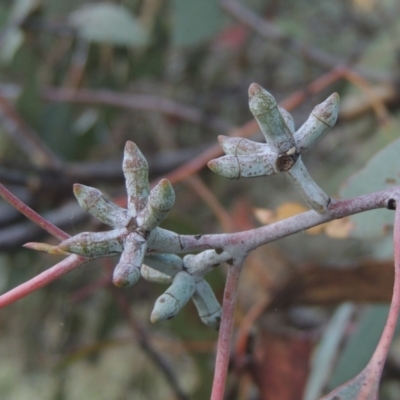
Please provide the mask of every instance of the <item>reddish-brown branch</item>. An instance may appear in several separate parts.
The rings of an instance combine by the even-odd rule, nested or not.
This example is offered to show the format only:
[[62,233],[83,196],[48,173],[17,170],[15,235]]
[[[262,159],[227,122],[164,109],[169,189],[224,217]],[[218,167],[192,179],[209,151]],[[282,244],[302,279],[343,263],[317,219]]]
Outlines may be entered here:
[[45,286],[82,265],[89,260],[77,255],[71,255],[47,270],[38,275],[26,282],[18,286],[6,293],[0,296],[0,309],[17,301],[27,296],[33,292]]
[[52,235],[61,241],[67,239],[69,235],[45,219],[16,197],[7,189],[0,183],[0,196],[11,205],[29,219]]
[[119,93],[108,90],[74,89],[66,88],[45,87],[41,93],[43,98],[49,101],[79,103],[86,104],[111,106],[128,109],[133,109],[147,111],[156,111],[190,122],[199,124],[203,123],[219,131],[226,131],[231,129],[231,125],[226,121],[221,118],[206,118],[203,112],[196,108],[160,96],[144,94]]
[[225,287],[222,312],[222,316],[218,342],[217,353],[212,391],[211,400],[223,400],[225,389],[230,356],[231,339],[234,325],[234,318],[237,294],[237,289],[243,260],[237,260],[237,262],[229,268]]

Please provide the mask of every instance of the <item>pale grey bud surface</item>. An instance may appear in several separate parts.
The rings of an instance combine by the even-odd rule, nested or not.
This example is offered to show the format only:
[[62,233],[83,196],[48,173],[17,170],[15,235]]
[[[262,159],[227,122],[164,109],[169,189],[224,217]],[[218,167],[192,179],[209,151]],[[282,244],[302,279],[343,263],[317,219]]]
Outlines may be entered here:
[[301,151],[307,151],[329,131],[335,124],[339,113],[340,98],[337,93],[334,93],[330,96],[322,103],[316,106],[306,121],[299,129],[294,136],[297,148]]
[[126,209],[121,208],[106,198],[101,191],[95,188],[79,184],[74,184],[73,189],[74,194],[82,208],[102,222],[115,228],[121,228],[127,226],[131,219],[131,217]]
[[116,287],[126,287],[134,285],[140,279],[140,269],[143,262],[147,247],[146,241],[139,233],[130,233],[126,238],[124,244],[124,249],[121,255],[119,262],[114,270],[113,277],[113,282]]
[[249,108],[256,119],[265,137],[267,143],[270,145],[272,150],[279,154],[285,153],[290,149],[295,146],[295,142],[293,136],[284,119],[279,111],[278,106],[273,96],[267,91],[257,84],[254,83],[249,86]]
[[216,298],[214,293],[209,284],[203,279],[196,283],[195,291],[192,297],[194,303],[198,311],[200,317],[203,323],[212,328],[216,330],[219,330],[221,319],[221,314],[222,312],[220,304]]
[[123,242],[120,238],[126,230],[122,228],[106,232],[83,232],[65,240],[59,244],[59,248],[64,251],[86,257],[95,257],[119,253],[123,251]]
[[151,191],[145,207],[138,213],[137,222],[141,228],[147,231],[150,231],[157,227],[166,217],[168,213],[173,206],[175,201],[175,194],[171,183],[166,179],[162,179]]
[[194,278],[186,272],[182,271],[175,276],[172,284],[163,295],[158,298],[152,311],[150,319],[152,323],[172,318],[178,314],[178,313],[189,300],[192,296],[196,287]]
[[131,216],[136,217],[137,214],[146,204],[150,189],[148,177],[148,165],[146,159],[140,151],[136,144],[128,140],[125,146],[123,165],[123,171],[125,178],[128,197],[128,209],[130,212]]

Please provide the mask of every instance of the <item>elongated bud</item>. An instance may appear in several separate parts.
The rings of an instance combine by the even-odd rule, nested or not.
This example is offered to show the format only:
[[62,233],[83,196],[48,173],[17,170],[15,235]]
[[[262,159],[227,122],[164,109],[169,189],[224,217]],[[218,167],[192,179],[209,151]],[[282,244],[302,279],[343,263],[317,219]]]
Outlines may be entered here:
[[293,135],[295,131],[295,126],[294,121],[292,116],[287,110],[282,107],[278,106],[278,109],[284,120],[287,126],[292,134]]
[[316,106],[306,121],[294,135],[297,147],[301,151],[307,151],[333,127],[336,122],[339,111],[340,98],[337,93],[334,93],[330,96],[322,103]]
[[183,250],[182,245],[180,241],[180,235],[174,232],[158,227],[151,231],[147,239],[148,247],[153,250],[163,253],[178,253]]
[[271,147],[275,151],[279,154],[285,153],[290,149],[295,146],[295,142],[293,136],[284,119],[279,111],[278,106],[273,96],[267,91],[257,84],[254,83],[249,86],[249,108],[256,119],[265,137],[267,142]]
[[121,228],[126,226],[132,218],[128,214],[127,210],[120,207],[104,197],[100,190],[80,184],[74,184],[73,189],[74,194],[82,208],[102,222],[115,228]]
[[173,282],[173,277],[154,269],[145,264],[142,264],[140,271],[143,278],[150,282],[152,282],[164,284],[169,284]]
[[167,179],[162,179],[151,191],[145,208],[139,212],[137,220],[140,227],[147,231],[150,231],[157,227],[165,218],[170,210],[173,206],[175,201],[175,194],[172,186]]
[[221,319],[221,307],[212,290],[209,284],[208,284],[204,279],[196,283],[196,288],[194,293],[192,297],[194,303],[198,311],[200,317],[203,323],[212,328],[216,330],[219,330]]
[[184,257],[183,260],[184,265],[187,272],[194,277],[196,281],[202,280],[204,276],[208,273],[214,268],[227,261],[232,258],[231,254],[226,251],[219,252],[219,253],[214,250],[206,250],[196,255],[189,254]]
[[145,257],[145,263],[150,267],[155,270],[157,270],[172,277],[173,277],[179,272],[183,270],[183,262],[182,258],[174,254],[155,254],[150,256]]
[[228,155],[240,155],[257,154],[262,153],[268,151],[268,145],[264,143],[260,143],[248,140],[243,138],[237,137],[232,137],[221,135],[219,135],[218,138],[219,143],[224,152]]
[[137,233],[132,233],[127,236],[124,245],[124,250],[117,265],[114,270],[113,277],[113,282],[116,287],[126,287],[134,285],[140,279],[140,270],[147,247],[146,241],[142,236]]
[[125,146],[123,165],[123,170],[125,178],[128,197],[128,209],[133,217],[136,217],[137,213],[145,206],[149,194],[148,165],[146,160],[135,143],[128,141]]
[[143,278],[149,281],[160,283],[171,283],[175,275],[183,270],[183,260],[178,256],[174,254],[157,254],[145,257],[144,263],[141,268],[141,274]]
[[316,183],[309,174],[300,157],[295,164],[290,170],[286,172],[286,175],[300,193],[304,199],[308,204],[311,208],[320,213],[324,212],[329,204],[330,198]]
[[125,229],[117,229],[112,231],[102,232],[84,232],[67,239],[60,243],[58,247],[62,250],[71,253],[87,257],[96,257],[119,253],[123,251],[123,245],[119,238]]
[[207,165],[213,172],[230,179],[236,179],[242,177],[254,177],[274,174],[274,173],[278,172],[276,165],[277,159],[277,154],[270,152],[260,154],[235,156],[231,155],[224,156],[220,158],[209,161]]
[[186,272],[182,271],[175,276],[172,284],[163,295],[158,298],[156,302],[150,318],[151,322],[153,323],[164,320],[173,318],[179,312],[192,296],[195,290],[196,285],[193,277]]

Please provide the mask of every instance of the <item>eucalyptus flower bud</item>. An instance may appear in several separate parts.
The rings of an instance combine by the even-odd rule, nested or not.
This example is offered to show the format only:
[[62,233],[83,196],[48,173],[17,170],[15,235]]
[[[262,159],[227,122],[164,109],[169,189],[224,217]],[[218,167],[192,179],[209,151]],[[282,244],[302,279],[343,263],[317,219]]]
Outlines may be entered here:
[[317,141],[321,139],[326,132],[333,127],[336,122],[339,111],[340,98],[337,93],[334,93],[326,99],[323,103],[319,104],[315,107],[307,120],[299,129],[294,136],[297,146],[300,151],[308,151]]
[[268,150],[261,154],[245,155],[238,156],[228,155],[209,161],[207,165],[213,172],[230,179],[236,179],[242,177],[256,177],[260,176],[271,175],[278,172],[276,164],[278,159],[277,154]]
[[140,271],[143,278],[150,282],[152,282],[164,284],[169,284],[173,282],[173,277],[157,270],[156,270],[145,264],[142,264]]
[[219,330],[221,319],[221,307],[212,290],[209,284],[203,279],[196,283],[195,291],[192,297],[194,303],[198,311],[200,317],[204,324],[216,330]]
[[182,271],[175,276],[172,284],[163,295],[158,298],[152,311],[150,319],[152,323],[173,318],[179,312],[192,296],[196,287],[194,278],[186,272]]
[[224,152],[228,155],[244,155],[257,154],[270,151],[268,145],[264,143],[260,143],[248,140],[243,138],[237,137],[232,137],[221,135],[219,135],[218,138],[219,143]]
[[278,106],[273,96],[267,91],[257,84],[254,83],[249,86],[249,108],[256,119],[266,139],[266,141],[276,153],[281,154],[285,153],[295,146],[295,142],[293,136],[284,119],[279,111]]
[[131,219],[126,209],[123,209],[104,197],[100,190],[80,184],[74,184],[73,189],[74,194],[78,201],[78,202],[83,209],[98,219],[102,222],[115,228],[121,228],[127,226]]
[[122,240],[120,240],[120,236],[124,233],[125,229],[121,228],[105,232],[84,232],[67,239],[60,243],[58,247],[62,250],[67,252],[76,254],[87,257],[95,257],[120,253],[123,251],[123,247]]
[[125,147],[123,163],[123,170],[126,182],[126,186],[128,197],[128,209],[130,212],[131,216],[136,217],[137,214],[146,204],[149,193],[148,166],[146,159],[140,151],[136,144],[131,141],[127,141]]
[[137,219],[139,226],[146,231],[150,231],[157,227],[165,218],[170,210],[173,206],[175,201],[175,194],[172,186],[167,179],[162,179],[151,191],[145,208],[139,212]]
[[146,252],[147,246],[146,240],[138,233],[131,233],[125,238],[124,249],[121,255],[119,262],[114,270],[113,277],[113,282],[116,287],[126,287],[134,285],[140,279],[140,269]]
[[177,255],[173,254],[155,254],[146,257],[144,262],[150,267],[155,270],[159,271],[169,276],[173,277],[179,272],[183,270],[183,262],[182,258]]
[[229,252],[225,251],[219,253],[214,250],[206,250],[196,255],[190,254],[186,255],[183,259],[183,261],[186,271],[194,277],[196,281],[202,280],[204,276],[208,273],[214,268],[227,261],[232,258],[231,254]]

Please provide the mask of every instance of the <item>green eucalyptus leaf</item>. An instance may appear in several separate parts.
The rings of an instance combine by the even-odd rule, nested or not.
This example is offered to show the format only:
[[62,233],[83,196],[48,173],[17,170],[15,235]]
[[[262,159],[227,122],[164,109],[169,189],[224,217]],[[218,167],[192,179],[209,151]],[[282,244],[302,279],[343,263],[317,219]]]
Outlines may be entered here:
[[71,25],[77,29],[79,35],[83,38],[89,41],[109,44],[121,46],[128,46],[133,47],[146,45],[148,38],[148,34],[137,19],[124,7],[114,4],[105,2],[96,4],[87,4],[77,9],[70,14],[69,19]]
[[218,2],[214,0],[173,0],[173,16],[172,37],[174,45],[183,47],[195,45],[209,39],[215,35],[220,28],[222,23],[222,14],[219,8]]
[[[377,191],[385,190],[400,185],[400,162],[399,158],[400,150],[400,139],[397,139],[377,153],[371,158],[364,168],[352,175],[345,183],[342,187],[339,193],[342,198],[349,198]],[[350,234],[352,237],[367,238],[383,237],[391,228],[393,224],[393,212],[386,210],[373,210],[368,212],[355,215],[351,217],[354,227]]]

